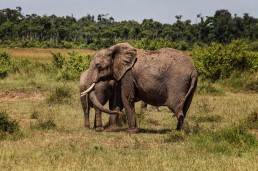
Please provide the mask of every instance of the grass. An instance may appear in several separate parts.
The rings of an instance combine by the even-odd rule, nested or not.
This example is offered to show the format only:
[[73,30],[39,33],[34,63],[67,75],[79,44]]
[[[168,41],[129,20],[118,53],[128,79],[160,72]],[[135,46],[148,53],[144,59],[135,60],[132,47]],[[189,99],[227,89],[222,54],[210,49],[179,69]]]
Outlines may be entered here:
[[[86,130],[83,126],[83,113],[80,105],[78,85],[78,81],[56,81],[53,71],[43,72],[41,67],[33,67],[26,73],[11,73],[7,78],[0,80],[0,112],[5,112],[8,116],[9,120],[17,122],[23,136],[19,138],[0,141],[0,170],[149,170],[219,170],[252,170],[258,167],[258,151],[257,142],[258,134],[257,127],[258,99],[257,94],[239,91],[235,92],[228,91],[221,85],[212,85],[200,82],[201,88],[195,96],[187,116],[189,128],[179,132],[175,131],[177,120],[166,107],[160,107],[160,112],[140,112],[140,103],[136,104],[137,119],[141,133],[137,134],[129,134],[124,131],[114,133],[102,132],[96,132],[92,129]],[[50,97],[61,100],[54,104],[48,101]],[[108,123],[108,115],[103,113],[103,123]],[[94,113],[92,109],[90,117],[92,127],[93,125]],[[42,60],[48,61],[47,57],[42,56]],[[64,98],[68,103],[63,103]],[[124,125],[123,130],[128,126]]]
[[74,51],[84,55],[91,55],[95,52],[91,50],[79,49],[61,49],[49,48],[45,49],[39,48],[0,48],[0,51],[4,51],[8,52],[9,55],[14,58],[23,58],[33,60],[38,60],[44,62],[50,63],[52,59],[52,54],[50,53],[56,53],[60,52],[63,56],[67,57],[68,56],[68,52],[70,52]]

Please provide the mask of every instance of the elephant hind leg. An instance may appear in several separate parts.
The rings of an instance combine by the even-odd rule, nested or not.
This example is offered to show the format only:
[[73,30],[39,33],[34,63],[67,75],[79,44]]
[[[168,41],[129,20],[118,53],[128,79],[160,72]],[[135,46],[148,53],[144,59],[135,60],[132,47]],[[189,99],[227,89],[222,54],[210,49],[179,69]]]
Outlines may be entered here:
[[185,100],[183,99],[181,100],[179,100],[175,102],[176,101],[173,101],[174,103],[168,105],[169,109],[174,113],[174,116],[176,116],[178,121],[177,125],[176,130],[181,130],[182,126],[184,122],[184,120],[186,113],[184,113],[184,104]]

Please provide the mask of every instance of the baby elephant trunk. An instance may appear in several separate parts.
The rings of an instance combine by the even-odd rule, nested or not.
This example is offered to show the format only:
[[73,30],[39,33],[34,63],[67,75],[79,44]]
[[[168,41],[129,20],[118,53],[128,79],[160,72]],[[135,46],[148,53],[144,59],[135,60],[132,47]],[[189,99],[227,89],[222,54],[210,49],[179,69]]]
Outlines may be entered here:
[[95,91],[92,91],[95,85],[95,83],[93,83],[87,90],[81,93],[81,96],[85,96],[85,95],[89,97],[91,102],[92,102],[94,106],[103,112],[107,113],[108,114],[123,114],[119,111],[113,111],[106,108],[99,102],[96,96]]

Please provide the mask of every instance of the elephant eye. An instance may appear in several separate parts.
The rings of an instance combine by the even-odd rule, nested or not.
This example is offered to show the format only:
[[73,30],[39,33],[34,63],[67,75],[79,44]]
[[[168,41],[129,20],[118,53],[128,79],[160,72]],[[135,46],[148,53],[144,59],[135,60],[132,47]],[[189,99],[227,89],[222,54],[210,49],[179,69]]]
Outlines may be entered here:
[[100,65],[98,63],[96,66],[99,72],[100,71],[102,70],[102,69]]

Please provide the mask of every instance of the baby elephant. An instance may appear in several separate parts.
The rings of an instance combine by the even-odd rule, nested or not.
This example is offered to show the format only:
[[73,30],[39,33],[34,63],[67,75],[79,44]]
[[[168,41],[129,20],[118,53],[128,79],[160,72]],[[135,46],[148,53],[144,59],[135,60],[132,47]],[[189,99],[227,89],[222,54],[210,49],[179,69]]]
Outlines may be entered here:
[[[119,100],[118,96],[119,91],[118,85],[115,80],[110,80],[108,81],[101,81],[97,83],[91,93],[90,91],[86,96],[81,96],[80,99],[84,114],[84,124],[85,128],[90,128],[90,124],[89,117],[90,109],[92,106],[95,110],[94,128],[98,131],[102,131],[103,130],[102,119],[101,110],[100,110],[95,106],[92,97],[91,99],[91,94],[94,94],[95,98],[104,106],[109,100],[109,107],[110,111],[106,111],[109,112],[112,110],[116,111],[120,111],[122,109],[122,105],[121,99],[119,104]],[[81,74],[80,81],[80,94],[86,91],[86,87],[89,83],[88,84],[88,80],[90,80],[91,76],[88,71],[88,69]],[[115,131],[119,129],[118,119],[118,115],[114,113],[113,115],[110,115],[109,120],[109,124],[105,131]]]

